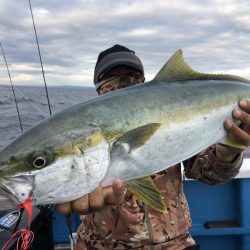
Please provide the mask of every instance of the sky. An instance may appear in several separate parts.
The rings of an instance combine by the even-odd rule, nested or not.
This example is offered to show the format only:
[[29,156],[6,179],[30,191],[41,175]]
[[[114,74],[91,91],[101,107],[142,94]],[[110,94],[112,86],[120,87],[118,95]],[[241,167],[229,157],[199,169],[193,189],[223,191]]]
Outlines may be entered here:
[[[47,85],[50,86],[65,85],[84,86],[89,87],[93,86],[93,73],[98,54],[103,50],[116,44],[121,44],[135,51],[142,61],[144,65],[146,81],[151,80],[174,52],[181,48],[185,59],[192,68],[201,72],[218,73],[227,73],[236,74],[250,79],[250,0],[176,0],[172,1],[164,0],[69,0],[31,0]],[[0,41],[4,50],[12,79],[13,85],[28,85],[39,86],[44,85],[28,0],[0,0]],[[0,85],[10,84],[6,68],[2,54],[0,52]]]

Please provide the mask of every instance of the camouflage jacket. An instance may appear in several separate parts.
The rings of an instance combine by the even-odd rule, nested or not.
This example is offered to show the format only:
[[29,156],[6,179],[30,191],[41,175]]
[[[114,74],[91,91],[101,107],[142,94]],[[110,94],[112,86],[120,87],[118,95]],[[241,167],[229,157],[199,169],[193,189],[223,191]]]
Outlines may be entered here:
[[[89,249],[93,250],[118,249],[131,249],[158,250],[162,249],[175,250],[180,250],[195,244],[193,239],[189,234],[189,229],[191,226],[191,220],[188,205],[183,190],[181,171],[180,165],[176,165],[151,177],[163,196],[168,212],[164,214],[150,208],[145,205],[128,192],[126,194],[123,203],[118,206],[109,206],[103,211],[82,217],[83,222],[78,229],[78,236],[75,248],[77,250]],[[184,167],[185,175],[189,178],[194,178],[212,185],[224,182],[231,179],[238,173],[244,156],[240,155],[231,163],[222,163],[217,160],[214,146],[196,156],[184,162]]]

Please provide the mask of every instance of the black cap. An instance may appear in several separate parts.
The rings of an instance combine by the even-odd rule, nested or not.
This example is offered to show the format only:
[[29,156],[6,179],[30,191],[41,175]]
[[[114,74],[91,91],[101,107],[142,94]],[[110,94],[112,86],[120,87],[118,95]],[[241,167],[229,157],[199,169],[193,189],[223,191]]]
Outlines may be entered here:
[[[104,51],[99,54],[95,68],[94,75],[94,83],[96,86],[99,81],[99,77],[104,73],[108,71],[117,66],[123,66],[121,65],[129,66],[137,70],[142,73],[143,77],[144,75],[144,71],[143,66],[141,61],[135,54],[135,52],[123,46],[117,44],[112,47]],[[99,85],[95,87],[99,88],[101,86]]]

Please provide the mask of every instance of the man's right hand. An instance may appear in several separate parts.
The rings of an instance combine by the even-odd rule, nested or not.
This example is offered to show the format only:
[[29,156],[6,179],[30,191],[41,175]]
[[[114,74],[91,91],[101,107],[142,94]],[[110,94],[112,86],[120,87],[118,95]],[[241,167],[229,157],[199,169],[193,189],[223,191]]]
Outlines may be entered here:
[[100,185],[92,192],[76,200],[69,202],[61,204],[57,204],[56,206],[57,210],[66,215],[71,213],[72,212],[79,214],[84,215],[91,213],[96,212],[103,210],[106,206],[113,205],[118,205],[123,202],[124,197],[124,193],[125,189],[124,184],[121,180],[114,180],[111,187],[106,187],[104,188]]

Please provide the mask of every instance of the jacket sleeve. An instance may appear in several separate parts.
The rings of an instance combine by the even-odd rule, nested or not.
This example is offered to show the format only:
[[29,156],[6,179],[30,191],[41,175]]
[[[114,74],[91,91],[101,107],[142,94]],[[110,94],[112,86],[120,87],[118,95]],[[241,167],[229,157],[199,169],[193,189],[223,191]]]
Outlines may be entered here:
[[185,175],[188,178],[196,179],[211,185],[222,183],[231,179],[238,174],[243,161],[243,153],[236,156],[233,162],[229,163],[224,163],[219,161],[216,156],[215,151],[215,146],[212,146],[197,155],[183,162]]

